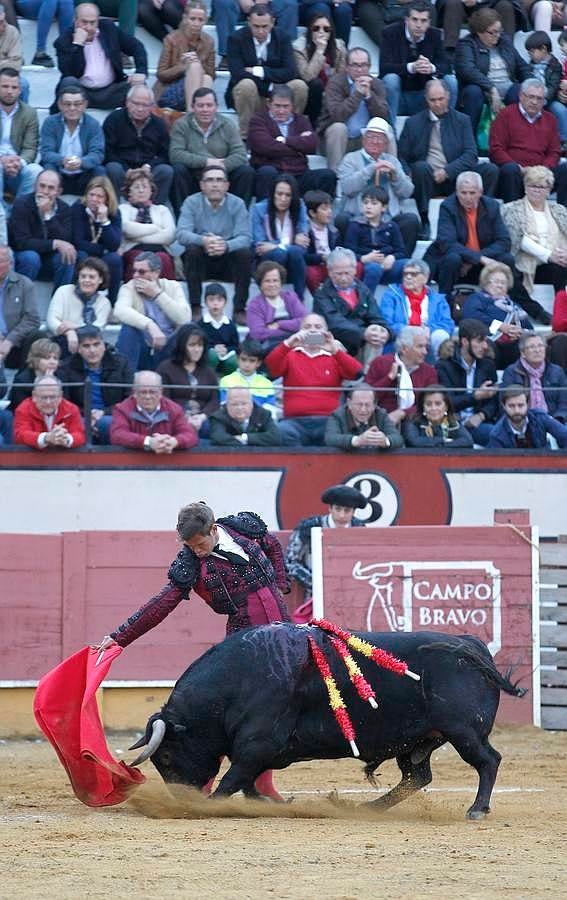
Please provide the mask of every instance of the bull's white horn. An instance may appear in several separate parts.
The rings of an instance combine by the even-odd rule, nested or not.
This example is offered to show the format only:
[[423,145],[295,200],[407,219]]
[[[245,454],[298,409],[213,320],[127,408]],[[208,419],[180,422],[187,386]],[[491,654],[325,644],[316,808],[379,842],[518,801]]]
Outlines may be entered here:
[[149,758],[159,747],[165,735],[166,727],[165,721],[161,719],[156,719],[152,725],[152,734],[150,740],[140,755],[135,760],[130,763],[131,766],[138,766]]

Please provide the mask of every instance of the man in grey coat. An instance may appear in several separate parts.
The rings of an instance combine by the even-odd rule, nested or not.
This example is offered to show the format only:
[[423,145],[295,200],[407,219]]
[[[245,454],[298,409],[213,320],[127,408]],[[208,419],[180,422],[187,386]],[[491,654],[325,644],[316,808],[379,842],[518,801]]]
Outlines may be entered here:
[[[405,173],[399,160],[387,151],[392,135],[391,127],[385,119],[374,116],[362,130],[362,149],[347,153],[338,168],[340,194],[342,199],[341,214],[350,218],[362,216],[362,193],[371,185],[384,188],[388,194],[389,201],[387,215],[396,221],[402,233],[408,256],[412,257],[421,223],[416,213],[408,210],[408,200],[412,196],[414,188],[411,178]],[[416,209],[414,202],[410,200],[410,208]],[[340,221],[336,222],[340,230]]]
[[374,387],[362,382],[352,386],[347,395],[345,404],[338,407],[328,419],[325,434],[325,445],[345,451],[356,450],[370,450],[377,452],[403,447],[404,443],[401,435],[384,410],[376,405]]
[[105,148],[104,135],[101,126],[97,120],[86,113],[87,105],[86,95],[80,84],[64,89],[58,96],[57,103],[59,110],[57,114],[47,117],[42,126],[40,136],[40,145],[41,165],[46,169],[52,169],[60,173],[63,193],[82,195],[92,176],[107,174],[103,164]]
[[15,272],[13,268],[13,253],[8,246],[0,246],[0,367],[21,368],[24,364],[29,345],[37,338],[42,336],[39,330],[40,318],[32,281],[25,276]]
[[187,197],[182,206],[176,233],[176,240],[185,247],[185,267],[190,301],[194,316],[200,316],[202,282],[207,277],[217,281],[235,281],[234,311],[237,324],[245,324],[245,308],[248,297],[252,263],[252,235],[249,215],[243,200],[227,192],[229,184],[224,167],[218,163],[204,167],[200,182],[200,193]]
[[203,87],[193,93],[191,110],[177,121],[171,131],[169,157],[174,169],[172,203],[178,213],[185,198],[199,191],[200,178],[204,167],[213,163],[222,164],[228,176],[230,193],[240,197],[248,207],[253,196],[255,176],[254,169],[248,164],[246,151],[237,124],[227,116],[219,115],[215,93],[211,88]]

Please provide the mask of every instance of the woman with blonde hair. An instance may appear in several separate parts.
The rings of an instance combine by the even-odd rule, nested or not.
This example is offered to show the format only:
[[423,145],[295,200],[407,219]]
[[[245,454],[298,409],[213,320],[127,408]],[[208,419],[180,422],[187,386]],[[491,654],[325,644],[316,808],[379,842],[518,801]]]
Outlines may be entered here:
[[162,263],[161,273],[164,278],[175,279],[174,261],[168,250],[175,237],[175,222],[172,214],[168,207],[154,202],[157,190],[156,184],[151,173],[144,168],[130,169],[125,175],[123,192],[128,201],[119,206],[122,223],[122,240],[119,251],[123,258],[123,280],[127,281],[131,278],[133,261],[143,250],[150,250],[158,254]]
[[524,286],[529,293],[533,292],[534,282],[553,284],[556,291],[563,289],[567,280],[567,211],[563,205],[548,199],[554,184],[554,175],[549,168],[542,166],[531,166],[523,170],[525,197],[502,206],[502,217],[509,231],[511,240],[511,252],[515,259],[516,268],[522,273]]
[[108,176],[98,175],[92,178],[87,185],[84,195],[72,206],[72,220],[73,242],[78,252],[76,258],[80,261],[88,256],[104,260],[109,271],[108,297],[113,306],[122,281],[122,258],[118,251],[122,240],[121,216],[115,191]]
[[198,88],[205,87],[212,88],[215,77],[215,52],[213,39],[203,31],[208,15],[206,6],[202,0],[189,0],[178,28],[165,37],[157,71],[157,80],[154,86],[155,95],[159,106],[179,111],[190,111],[193,94]]
[[54,375],[60,363],[61,351],[59,345],[50,338],[44,337],[33,341],[29,348],[26,360],[26,365],[18,371],[14,377],[10,394],[10,408],[13,412],[23,400],[31,396],[35,378],[41,375]]

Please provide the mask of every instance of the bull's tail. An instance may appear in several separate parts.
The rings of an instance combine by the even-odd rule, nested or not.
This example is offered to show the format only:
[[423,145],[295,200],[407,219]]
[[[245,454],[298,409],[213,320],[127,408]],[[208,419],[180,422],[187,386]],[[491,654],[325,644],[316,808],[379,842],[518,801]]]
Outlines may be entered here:
[[498,671],[490,654],[487,647],[478,639],[467,636],[458,642],[452,643],[440,641],[429,644],[421,645],[418,649],[429,651],[444,651],[459,655],[463,659],[467,660],[471,664],[481,673],[486,680],[500,690],[517,697],[522,697],[527,693],[527,689],[518,686],[518,682],[513,683],[509,680],[513,669],[508,669],[504,675]]

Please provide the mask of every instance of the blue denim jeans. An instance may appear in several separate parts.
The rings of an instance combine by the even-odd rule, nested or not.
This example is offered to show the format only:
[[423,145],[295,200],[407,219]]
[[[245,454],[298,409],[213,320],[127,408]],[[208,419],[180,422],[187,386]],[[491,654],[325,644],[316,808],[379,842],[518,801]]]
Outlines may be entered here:
[[[426,108],[426,103],[423,91],[403,91],[401,77],[394,73],[387,73],[382,79],[385,88],[387,100],[391,115],[391,120],[394,124],[398,115],[405,115],[410,116]],[[455,108],[458,95],[458,84],[455,75],[445,75],[443,80],[450,94],[449,106]]]
[[57,16],[60,34],[73,25],[74,15],[74,5],[73,0],[16,0],[16,8],[18,15],[25,19],[37,20],[37,51],[45,51],[48,33],[53,19]]
[[154,371],[161,362],[170,357],[173,349],[174,334],[161,350],[155,350],[146,343],[146,332],[124,323],[120,330],[116,344],[116,350],[126,356],[134,371],[149,370]]
[[327,416],[307,416],[284,418],[278,424],[282,445],[287,446],[324,446],[324,439]]
[[[42,167],[37,164],[33,163],[24,166],[16,176],[8,176],[4,174],[4,168],[0,164],[0,198],[3,198],[5,190],[10,193],[15,197],[33,192],[37,176],[41,173]],[[11,204],[4,203],[7,215],[11,214]]]
[[385,270],[380,263],[373,262],[364,264],[364,270],[363,281],[373,295],[378,284],[401,284],[404,266],[409,260],[403,259],[401,260],[396,260],[390,270]]
[[63,263],[59,251],[41,255],[34,251],[17,251],[15,255],[15,268],[17,272],[26,276],[33,280],[53,281],[55,289],[63,285],[73,283],[74,272],[75,268],[74,264]]
[[557,100],[549,104],[549,109],[556,118],[558,123],[559,135],[561,142],[567,142],[567,106]]
[[12,437],[13,415],[9,410],[0,410],[0,446],[12,444]]

